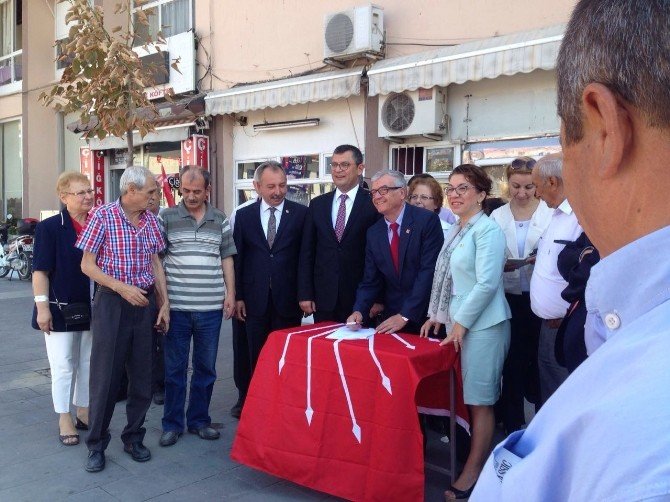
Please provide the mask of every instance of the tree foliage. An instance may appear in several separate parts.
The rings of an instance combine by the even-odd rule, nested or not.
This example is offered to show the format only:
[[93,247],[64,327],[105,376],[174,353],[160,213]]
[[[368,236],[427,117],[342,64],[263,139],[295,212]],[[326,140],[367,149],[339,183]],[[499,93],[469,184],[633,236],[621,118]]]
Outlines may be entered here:
[[[143,64],[133,48],[134,33],[149,33],[149,21],[145,12],[140,10],[135,13],[134,20],[129,0],[124,0],[116,5],[115,14],[126,16],[127,22],[125,26],[117,26],[109,30],[105,28],[102,7],[90,5],[88,0],[68,0],[71,6],[66,15],[65,22],[70,26],[67,40],[61,42],[59,61],[70,61],[59,82],[48,91],[41,94],[39,98],[43,103],[65,113],[77,112],[82,123],[87,125],[86,137],[97,136],[100,140],[109,135],[120,137],[126,136],[129,151],[128,162],[132,162],[133,140],[133,131],[138,131],[142,137],[154,130],[153,120],[158,114],[154,105],[147,97],[144,90],[155,85],[154,74],[165,69]],[[155,40],[141,40],[142,46],[147,52],[152,48],[161,53],[160,44],[166,43],[159,31]],[[174,60],[171,66],[178,71],[178,60]],[[136,5],[146,2],[136,0]]]

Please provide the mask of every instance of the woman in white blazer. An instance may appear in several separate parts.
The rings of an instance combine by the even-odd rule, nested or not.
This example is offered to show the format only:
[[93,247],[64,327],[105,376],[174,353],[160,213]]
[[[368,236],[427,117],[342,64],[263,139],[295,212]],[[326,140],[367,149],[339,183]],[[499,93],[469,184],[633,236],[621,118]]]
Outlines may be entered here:
[[472,436],[470,452],[461,474],[445,493],[447,500],[468,498],[491,448],[495,424],[493,406],[499,398],[501,375],[510,339],[510,310],[505,299],[502,279],[505,260],[505,237],[500,227],[485,215],[482,207],[493,183],[482,169],[474,165],[466,164],[457,167],[452,171],[446,191],[451,210],[460,218],[449,231],[437,261],[428,312],[429,320],[422,326],[421,335],[437,334],[443,324],[447,335],[440,345],[452,344],[457,352],[461,352],[461,369],[463,380],[463,397],[470,410]]
[[533,403],[537,402],[539,383],[537,364],[538,339],[541,320],[531,312],[529,290],[533,264],[517,261],[529,258],[536,248],[538,240],[549,224],[552,211],[546,204],[535,197],[535,186],[532,181],[531,172],[536,160],[529,157],[519,157],[506,167],[506,177],[508,182],[510,202],[492,212],[491,218],[499,224],[505,234],[507,263],[505,267],[504,282],[506,297],[512,313],[511,326],[511,343],[503,371],[503,388],[497,410],[508,434],[520,429],[525,425],[524,404],[524,397]]

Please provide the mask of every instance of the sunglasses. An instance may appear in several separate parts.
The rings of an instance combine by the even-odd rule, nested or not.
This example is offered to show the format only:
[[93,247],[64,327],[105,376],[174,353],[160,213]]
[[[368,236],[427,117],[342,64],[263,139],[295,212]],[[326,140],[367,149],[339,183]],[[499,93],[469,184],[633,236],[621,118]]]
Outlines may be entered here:
[[510,170],[532,170],[532,169],[536,163],[536,159],[522,159],[518,158],[513,160],[510,166]]

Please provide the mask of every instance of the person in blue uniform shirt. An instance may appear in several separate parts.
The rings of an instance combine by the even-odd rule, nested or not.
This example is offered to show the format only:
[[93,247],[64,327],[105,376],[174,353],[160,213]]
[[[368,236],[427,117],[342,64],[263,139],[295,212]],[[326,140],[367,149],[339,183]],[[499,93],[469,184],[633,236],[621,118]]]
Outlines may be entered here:
[[558,101],[567,195],[585,231],[602,257],[592,269],[585,293],[587,309],[595,318],[595,329],[604,332],[604,343],[594,350],[544,405],[525,431],[516,431],[494,449],[485,466],[470,501],[510,500],[555,501],[670,500],[670,373],[667,366],[670,359],[670,259],[670,210],[668,164],[670,146],[670,2],[658,0],[581,0],[576,6],[566,30],[557,61]]

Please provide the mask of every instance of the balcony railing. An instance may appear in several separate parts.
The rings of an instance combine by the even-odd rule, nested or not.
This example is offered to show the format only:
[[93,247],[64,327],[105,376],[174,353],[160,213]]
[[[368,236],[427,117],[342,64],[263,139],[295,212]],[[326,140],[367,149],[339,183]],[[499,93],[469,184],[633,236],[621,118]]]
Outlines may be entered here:
[[4,56],[0,56],[0,86],[11,84],[22,80],[22,50],[19,50]]

